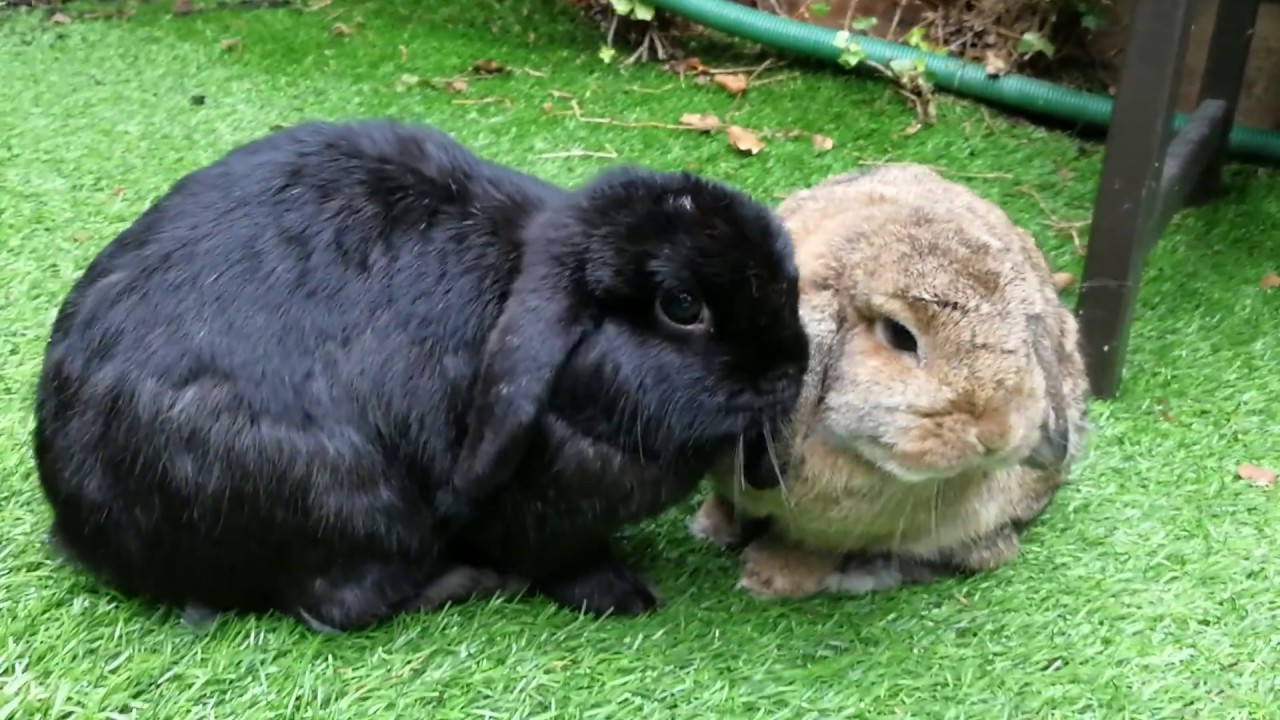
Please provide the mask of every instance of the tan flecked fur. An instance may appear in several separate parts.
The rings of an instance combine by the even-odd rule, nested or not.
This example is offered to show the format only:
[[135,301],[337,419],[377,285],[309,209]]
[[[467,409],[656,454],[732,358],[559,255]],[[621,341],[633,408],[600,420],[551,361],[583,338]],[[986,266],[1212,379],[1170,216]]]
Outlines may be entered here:
[[[1030,521],[1043,510],[1081,452],[1086,429],[1085,400],[1087,386],[1074,317],[1057,296],[1050,270],[1030,234],[1013,224],[999,207],[922,166],[906,165],[838,176],[790,196],[777,209],[794,238],[801,277],[801,313],[811,340],[811,369],[785,445],[792,452],[784,489],[759,492],[740,485],[727,470],[715,475],[715,492],[693,521],[694,533],[724,545],[735,535],[735,515],[772,518],[771,534],[757,541],[744,555],[743,587],[762,595],[796,597],[824,590],[863,592],[936,578],[940,566],[961,573],[995,569],[1018,554],[1018,536],[1010,523]],[[1025,460],[1045,439],[1041,421],[1069,430],[1065,459],[1038,470]],[[919,346],[916,354],[895,349],[875,327],[883,316],[909,327]],[[845,553],[878,553],[878,561],[841,560]]]

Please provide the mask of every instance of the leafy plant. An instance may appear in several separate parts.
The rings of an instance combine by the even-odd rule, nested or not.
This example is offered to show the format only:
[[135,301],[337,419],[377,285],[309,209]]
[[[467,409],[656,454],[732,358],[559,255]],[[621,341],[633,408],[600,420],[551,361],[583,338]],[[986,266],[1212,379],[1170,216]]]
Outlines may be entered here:
[[1052,58],[1056,49],[1053,44],[1039,32],[1029,31],[1022,35],[1017,46],[1017,53],[1030,56],[1038,52],[1042,53],[1047,57]]
[[621,16],[628,16],[643,21],[649,21],[653,19],[655,15],[655,8],[642,0],[610,0],[612,6],[615,12]]

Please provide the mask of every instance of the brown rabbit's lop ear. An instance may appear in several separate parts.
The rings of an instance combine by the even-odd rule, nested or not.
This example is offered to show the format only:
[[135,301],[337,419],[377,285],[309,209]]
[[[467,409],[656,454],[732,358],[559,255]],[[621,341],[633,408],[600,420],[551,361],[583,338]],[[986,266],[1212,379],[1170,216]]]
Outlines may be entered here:
[[1043,373],[1047,400],[1044,415],[1039,429],[1040,439],[1027,458],[1026,464],[1035,469],[1049,471],[1060,471],[1067,462],[1072,439],[1068,405],[1064,385],[1064,378],[1051,332],[1042,315],[1033,315],[1028,320],[1035,361]]
[[450,490],[452,501],[464,504],[489,494],[508,480],[519,463],[561,367],[587,330],[588,317],[576,306],[565,283],[549,284],[535,273],[524,273],[517,280],[498,322],[489,335],[468,418],[468,426]]

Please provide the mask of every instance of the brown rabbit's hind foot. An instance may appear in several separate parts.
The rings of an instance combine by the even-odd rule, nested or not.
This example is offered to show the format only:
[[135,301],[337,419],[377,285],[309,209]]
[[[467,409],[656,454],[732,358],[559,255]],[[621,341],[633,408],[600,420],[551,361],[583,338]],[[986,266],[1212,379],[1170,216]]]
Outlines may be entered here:
[[824,583],[825,589],[831,592],[856,595],[890,591],[905,585],[923,585],[950,578],[960,578],[991,571],[1012,560],[1018,552],[1018,537],[1009,530],[946,552],[943,557],[932,559],[886,553],[851,553],[845,557],[838,570],[830,575]]
[[751,543],[744,552],[742,570],[738,587],[762,599],[800,599],[823,591],[825,580],[839,569],[840,555],[833,553],[812,551],[794,547],[773,536],[765,536]]
[[835,593],[857,595],[891,591],[903,586],[927,584],[946,578],[962,576],[970,573],[965,567],[942,560],[934,560],[882,553],[869,554],[856,553],[845,556],[838,571],[831,574],[824,583],[826,590]]

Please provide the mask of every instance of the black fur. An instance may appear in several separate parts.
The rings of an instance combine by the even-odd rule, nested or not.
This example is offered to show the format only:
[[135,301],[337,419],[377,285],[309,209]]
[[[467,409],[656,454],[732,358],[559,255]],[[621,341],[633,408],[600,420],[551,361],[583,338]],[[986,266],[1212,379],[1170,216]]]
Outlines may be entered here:
[[[571,192],[476,157],[446,135],[429,128],[368,121],[347,124],[308,123],[268,135],[185,177],[100,253],[71,291],[54,323],[37,392],[34,448],[40,479],[54,513],[53,534],[76,561],[122,592],[179,607],[290,612],[317,628],[351,629],[433,602],[430,587],[461,567],[482,568],[481,577],[513,577],[566,606],[597,614],[641,612],[658,604],[647,584],[613,555],[612,533],[686,499],[711,464],[751,428],[779,423],[793,407],[807,361],[790,240],[767,209],[734,190],[690,175],[620,167]],[[662,287],[695,291],[711,310],[710,332],[685,331],[661,322],[654,307]]]

